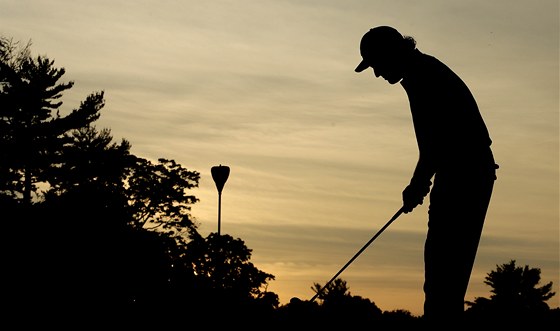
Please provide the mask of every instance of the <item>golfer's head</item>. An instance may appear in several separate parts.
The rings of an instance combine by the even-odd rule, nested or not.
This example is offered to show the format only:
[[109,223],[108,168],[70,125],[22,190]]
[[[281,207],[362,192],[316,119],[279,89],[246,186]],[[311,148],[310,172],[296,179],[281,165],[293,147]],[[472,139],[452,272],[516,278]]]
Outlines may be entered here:
[[374,72],[377,77],[381,76],[393,84],[399,81],[402,77],[402,73],[400,69],[402,60],[407,52],[415,47],[415,40],[409,37],[404,37],[394,28],[387,26],[378,26],[365,33],[360,42],[360,52],[362,57],[362,61],[355,69],[356,72],[361,72],[368,68],[373,68]]

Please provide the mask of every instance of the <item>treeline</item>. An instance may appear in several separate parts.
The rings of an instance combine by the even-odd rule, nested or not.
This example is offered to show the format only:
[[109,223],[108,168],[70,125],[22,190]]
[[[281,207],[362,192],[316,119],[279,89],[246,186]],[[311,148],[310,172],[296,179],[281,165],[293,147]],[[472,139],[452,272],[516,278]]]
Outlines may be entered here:
[[[250,261],[251,252],[240,239],[212,234],[205,238],[198,233],[196,223],[190,213],[192,205],[199,200],[189,191],[198,186],[200,174],[168,159],[149,160],[131,153],[131,144],[125,140],[115,142],[108,128],[98,129],[94,124],[100,116],[105,103],[103,91],[91,93],[79,106],[66,114],[61,114],[62,95],[75,84],[61,81],[65,71],[45,56],[30,56],[30,43],[23,46],[7,38],[0,38],[0,212],[4,249],[4,305],[10,313],[34,316],[43,321],[128,319],[153,317],[164,320],[170,316],[201,317],[207,311],[228,311],[230,306],[245,316],[256,309],[272,309],[278,306],[278,295],[266,291],[266,285],[274,276],[257,269]],[[21,322],[36,322],[32,319],[19,318]]]
[[[149,160],[131,153],[131,144],[126,140],[115,142],[108,128],[99,129],[95,125],[105,104],[104,91],[92,92],[74,110],[61,115],[63,93],[73,87],[74,82],[62,82],[65,69],[56,67],[54,61],[44,56],[31,56],[30,43],[24,45],[5,37],[0,37],[0,219],[2,227],[2,284],[3,316],[17,324],[18,330],[39,325],[78,328],[99,327],[191,327],[195,325],[268,329],[365,325],[378,329],[421,325],[423,319],[405,310],[382,311],[371,300],[351,294],[344,280],[337,279],[319,295],[316,302],[296,300],[280,306],[278,295],[266,289],[275,276],[260,270],[250,262],[252,250],[240,239],[214,233],[204,237],[198,233],[198,225],[191,214],[191,208],[198,200],[190,191],[198,186],[200,174],[168,159]],[[487,284],[493,288],[491,298],[479,298],[467,304],[469,321],[499,321],[519,319],[530,321],[559,321],[558,309],[551,310],[545,302],[556,294],[551,292],[552,282],[539,287],[540,269],[518,268],[512,260],[489,274]],[[318,284],[312,284],[316,292],[322,287]]]

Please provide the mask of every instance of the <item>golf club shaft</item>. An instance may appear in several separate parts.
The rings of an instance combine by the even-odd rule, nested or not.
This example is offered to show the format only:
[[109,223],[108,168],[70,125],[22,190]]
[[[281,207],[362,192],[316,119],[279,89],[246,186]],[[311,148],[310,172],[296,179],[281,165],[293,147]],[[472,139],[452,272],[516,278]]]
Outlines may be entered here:
[[322,293],[324,289],[342,273],[361,253],[381,234],[388,226],[402,214],[404,207],[401,207],[387,223],[367,242],[348,262],[317,292],[312,298],[309,302],[312,302]]

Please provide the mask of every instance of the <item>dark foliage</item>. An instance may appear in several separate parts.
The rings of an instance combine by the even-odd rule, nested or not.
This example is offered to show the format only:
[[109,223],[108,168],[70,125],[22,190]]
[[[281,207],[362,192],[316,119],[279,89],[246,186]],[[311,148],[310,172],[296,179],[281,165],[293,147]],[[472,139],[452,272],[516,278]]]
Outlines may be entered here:
[[474,302],[465,302],[468,307],[466,312],[468,320],[474,323],[479,322],[495,325],[518,327],[522,325],[531,326],[545,326],[554,321],[558,322],[558,312],[550,309],[546,302],[556,294],[552,290],[552,281],[540,287],[540,268],[532,268],[528,266],[518,267],[514,259],[509,262],[498,266],[496,270],[489,272],[484,283],[492,288],[490,298],[477,297]]
[[151,322],[160,324],[167,321],[169,325],[184,323],[184,318],[202,318],[209,315],[211,311],[245,318],[254,312],[269,313],[278,305],[277,295],[266,291],[266,284],[274,277],[259,270],[249,262],[251,252],[240,239],[213,235],[202,239],[190,212],[191,205],[199,200],[188,191],[198,186],[199,173],[185,168],[173,160],[161,158],[155,163],[131,154],[129,141],[114,143],[109,129],[97,130],[92,124],[99,117],[104,105],[104,92],[93,93],[66,117],[59,114],[62,93],[72,87],[73,83],[58,83],[66,71],[53,67],[55,62],[44,57],[31,58],[28,46],[18,51],[17,44],[6,38],[0,38],[0,207],[0,220],[3,225],[2,269],[4,277],[2,301],[7,316],[22,327],[80,325],[84,323],[120,325],[127,327],[145,326]]

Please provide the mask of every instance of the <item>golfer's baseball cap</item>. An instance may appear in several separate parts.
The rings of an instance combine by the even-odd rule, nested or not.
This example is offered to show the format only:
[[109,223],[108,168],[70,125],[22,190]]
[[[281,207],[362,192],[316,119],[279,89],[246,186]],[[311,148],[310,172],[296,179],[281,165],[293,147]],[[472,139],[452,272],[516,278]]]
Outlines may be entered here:
[[377,26],[379,27],[372,28],[367,32],[363,36],[360,43],[360,52],[363,59],[355,69],[355,72],[361,72],[370,67],[373,59],[382,55],[402,43],[404,39],[402,35],[394,28],[389,26]]

